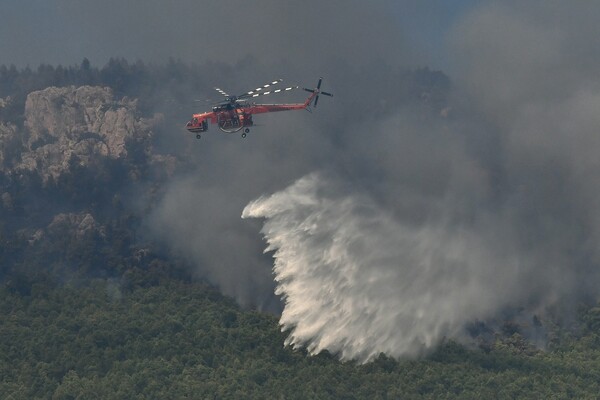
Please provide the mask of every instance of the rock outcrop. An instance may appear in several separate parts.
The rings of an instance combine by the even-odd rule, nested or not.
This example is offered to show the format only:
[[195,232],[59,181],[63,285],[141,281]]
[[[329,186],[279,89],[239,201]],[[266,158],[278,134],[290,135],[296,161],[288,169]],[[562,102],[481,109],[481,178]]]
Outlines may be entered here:
[[17,236],[21,239],[26,241],[30,245],[35,245],[42,241],[47,240],[56,241],[57,239],[61,240],[80,241],[93,237],[101,241],[106,238],[106,227],[98,222],[89,212],[74,212],[72,213],[62,213],[55,215],[48,226],[40,228],[25,228],[18,231]]
[[0,121],[0,170],[2,170],[10,165],[12,152],[11,149],[19,145],[18,142],[19,140],[17,127],[11,124],[7,124]]
[[[110,88],[84,86],[80,87],[49,88],[31,93],[26,97],[24,131],[21,139],[23,148],[20,159],[14,166],[15,170],[37,171],[45,183],[50,177],[56,178],[70,169],[73,164],[85,167],[103,158],[121,159],[126,158],[132,146],[137,147],[136,152],[150,153],[152,130],[152,121],[140,117],[137,108],[137,101],[126,98],[116,99]],[[0,127],[0,135],[11,136],[10,127]],[[5,158],[0,155],[0,163]]]
[[77,239],[81,239],[88,235],[94,234],[104,238],[106,234],[104,226],[98,224],[94,217],[89,213],[82,212],[78,213],[63,213],[56,215],[48,226],[46,230],[50,235],[60,235],[71,234]]
[[154,131],[163,116],[157,115],[151,118],[142,117],[136,100],[116,97],[111,88],[86,86],[72,87],[52,87],[31,93],[27,96],[21,120],[19,110],[11,110],[10,123],[0,119],[0,219],[5,232],[14,231],[18,238],[31,244],[44,245],[46,239],[51,241],[61,237],[74,238],[74,242],[85,239],[104,241],[107,225],[117,229],[127,229],[126,215],[131,215],[131,210],[124,212],[123,202],[115,201],[125,192],[129,197],[134,192],[148,200],[156,193],[157,187],[177,169],[179,162],[176,157],[166,154],[157,154],[152,145]]

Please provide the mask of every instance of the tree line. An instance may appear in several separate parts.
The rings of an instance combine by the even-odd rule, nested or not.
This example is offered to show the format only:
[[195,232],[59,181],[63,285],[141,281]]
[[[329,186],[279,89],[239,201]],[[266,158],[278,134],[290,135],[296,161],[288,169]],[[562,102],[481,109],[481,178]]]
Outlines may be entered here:
[[119,279],[95,279],[83,284],[51,285],[38,281],[27,294],[16,292],[6,285],[0,288],[0,397],[17,399],[134,398],[207,398],[364,399],[557,398],[595,399],[600,391],[600,332],[598,328],[600,313],[597,308],[582,310],[579,317],[580,331],[579,336],[564,336],[551,351],[523,352],[516,343],[518,336],[499,341],[486,352],[467,348],[450,340],[422,361],[395,360],[382,355],[372,363],[361,365],[351,362],[339,362],[335,356],[325,352],[315,357],[283,346],[284,333],[280,332],[275,316],[248,310],[242,310],[230,299],[224,297],[214,288],[199,282],[178,282],[167,276],[153,282],[147,273],[137,278],[126,275]]

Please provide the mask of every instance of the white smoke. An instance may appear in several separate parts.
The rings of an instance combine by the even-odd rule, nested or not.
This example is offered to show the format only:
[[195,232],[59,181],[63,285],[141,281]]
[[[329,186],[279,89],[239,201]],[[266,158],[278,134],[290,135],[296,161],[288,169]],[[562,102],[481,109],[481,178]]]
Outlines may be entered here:
[[[502,259],[491,253],[488,239],[469,228],[461,228],[438,219],[417,227],[399,220],[364,194],[345,192],[333,178],[314,173],[302,178],[288,188],[269,197],[263,197],[249,204],[244,210],[242,217],[266,218],[262,232],[268,244],[267,251],[275,251],[274,275],[277,285],[276,292],[286,301],[280,322],[283,329],[290,332],[286,342],[295,347],[304,346],[313,354],[326,350],[339,355],[341,359],[354,359],[364,362],[372,359],[382,352],[392,356],[417,356],[436,345],[446,336],[461,337],[466,323],[476,319],[483,319],[514,300],[506,294],[520,279],[517,261]],[[508,273],[501,278],[494,272],[498,268]]]
[[[190,148],[199,169],[181,182],[175,181],[154,214],[153,228],[198,267],[198,272],[243,304],[265,309],[273,289],[270,260],[261,256],[256,225],[238,219],[239,209],[262,193],[275,193],[246,205],[242,216],[264,218],[263,234],[275,258],[275,289],[285,302],[281,320],[290,345],[307,347],[312,354],[327,349],[345,359],[370,360],[381,352],[394,356],[418,356],[446,338],[463,339],[466,325],[477,320],[486,322],[502,320],[506,308],[522,308],[522,322],[558,306],[567,319],[571,305],[598,297],[600,285],[600,183],[600,85],[600,76],[598,6],[536,0],[478,5],[458,23],[450,36],[454,88],[441,116],[423,111],[415,102],[402,103],[404,90],[414,85],[393,72],[394,68],[375,61],[370,68],[353,70],[355,52],[340,63],[326,62],[331,79],[324,80],[336,98],[307,119],[301,113],[264,116],[265,126],[243,144],[204,137],[201,145]],[[435,105],[435,93],[418,91],[417,98]],[[353,37],[350,30],[338,37]]]
[[597,41],[598,25],[593,16],[598,6],[573,7],[564,3],[531,1],[478,7],[456,27],[453,39],[458,68],[456,114],[445,120],[420,119],[400,110],[395,116],[348,133],[335,161],[329,168],[340,175],[311,174],[286,189],[248,204],[242,217],[265,218],[263,234],[275,258],[276,291],[286,301],[280,323],[289,333],[288,344],[306,347],[312,354],[327,349],[345,359],[368,361],[382,352],[397,357],[418,356],[446,338],[464,339],[466,326],[475,320],[494,321],[510,308],[522,308],[524,320],[556,308],[561,318],[569,318],[575,303],[597,299],[600,293],[600,209],[597,202],[600,197],[600,113],[600,60]]

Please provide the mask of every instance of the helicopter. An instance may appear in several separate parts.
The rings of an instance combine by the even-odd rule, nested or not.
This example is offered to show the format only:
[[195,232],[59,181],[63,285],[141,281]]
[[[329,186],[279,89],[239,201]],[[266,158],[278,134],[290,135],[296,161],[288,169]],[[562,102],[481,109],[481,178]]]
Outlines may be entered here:
[[217,125],[222,132],[231,134],[242,131],[241,135],[244,139],[250,131],[249,127],[253,126],[253,115],[270,112],[310,109],[311,105],[316,108],[320,95],[334,97],[331,93],[321,91],[322,76],[314,89],[302,88],[303,90],[311,93],[304,103],[280,104],[257,104],[250,101],[252,98],[299,89],[299,86],[292,86],[281,89],[272,90],[271,87],[280,83],[283,79],[278,79],[240,95],[233,96],[218,87],[214,89],[226,98],[225,100],[214,104],[211,111],[193,114],[192,118],[186,125],[187,130],[196,134],[197,139],[201,139],[201,133],[207,131],[209,122]]

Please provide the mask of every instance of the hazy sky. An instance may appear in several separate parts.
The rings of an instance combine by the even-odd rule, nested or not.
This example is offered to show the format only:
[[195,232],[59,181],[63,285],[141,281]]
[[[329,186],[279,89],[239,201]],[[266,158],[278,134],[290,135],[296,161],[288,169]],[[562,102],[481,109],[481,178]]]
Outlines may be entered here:
[[[193,62],[220,61],[233,63],[249,55],[271,62],[284,59],[296,62],[330,56],[353,54],[355,59],[394,58],[400,62],[443,67],[445,61],[443,45],[447,31],[457,18],[476,2],[472,0],[464,0],[449,2],[441,0],[421,1],[415,0],[366,2],[355,0],[304,1],[300,2],[267,0],[250,1],[232,0],[210,1],[181,0],[174,2],[158,0],[79,0],[3,0],[0,4],[0,63],[34,67],[42,63],[73,65],[87,57],[95,65],[103,66],[110,57],[124,57],[131,61],[137,60],[161,62],[171,57]],[[395,38],[388,37],[391,31]]]

